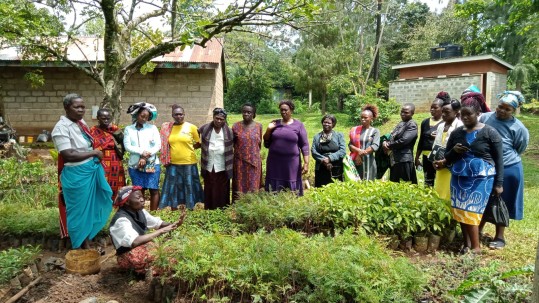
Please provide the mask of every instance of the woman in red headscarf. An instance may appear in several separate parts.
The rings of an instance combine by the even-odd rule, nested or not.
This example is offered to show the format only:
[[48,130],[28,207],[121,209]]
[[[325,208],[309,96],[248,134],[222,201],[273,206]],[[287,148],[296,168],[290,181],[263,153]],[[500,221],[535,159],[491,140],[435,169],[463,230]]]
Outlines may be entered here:
[[[118,210],[111,220],[109,229],[113,244],[116,250],[117,260],[118,264],[121,268],[134,270],[137,273],[143,274],[149,267],[153,259],[149,252],[150,248],[148,244],[156,237],[174,230],[182,225],[186,212],[185,207],[180,206],[182,210],[181,216],[177,222],[173,223],[164,222],[160,218],[150,215],[144,208],[145,199],[141,191],[143,187],[135,186],[125,186],[119,190],[114,205]],[[155,229],[150,233],[146,233],[148,229]]]

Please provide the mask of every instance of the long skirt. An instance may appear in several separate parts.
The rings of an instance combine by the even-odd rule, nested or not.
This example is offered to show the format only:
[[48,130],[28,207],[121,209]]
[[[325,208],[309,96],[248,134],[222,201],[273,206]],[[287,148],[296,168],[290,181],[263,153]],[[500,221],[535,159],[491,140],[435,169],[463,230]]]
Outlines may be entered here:
[[390,181],[395,182],[410,182],[413,184],[417,184],[417,180],[416,171],[413,162],[400,162],[394,164],[390,169]]
[[315,172],[315,187],[320,187],[334,182],[334,179],[341,181],[343,181],[343,164],[341,159],[341,161],[333,163],[334,165],[331,171],[327,169],[324,165],[320,164],[319,168]]
[[450,181],[451,183],[451,172],[448,168],[444,168],[436,172],[436,176],[434,184],[434,188],[435,190],[438,194],[440,198],[449,201],[451,200]]
[[230,205],[230,180],[227,175],[227,171],[217,172],[210,172],[206,171],[204,175],[204,209],[215,209],[224,207]]
[[203,191],[200,181],[197,164],[185,165],[178,165],[170,164],[166,169],[165,179],[163,184],[159,206],[159,208],[164,208],[168,206],[174,209],[177,208],[181,204],[186,205],[187,208],[192,210],[196,203],[204,201]]
[[148,243],[143,245],[135,247],[129,251],[117,256],[117,262],[120,268],[128,270],[133,270],[137,273],[145,273],[148,268],[150,268],[152,261],[153,263],[154,258],[149,251],[151,247],[150,243]]
[[486,206],[492,191],[494,180],[494,176],[480,177],[472,177],[452,175],[451,182],[451,199],[452,213],[455,220],[462,223],[470,225],[479,225]]
[[255,165],[238,157],[234,158],[233,176],[232,187],[233,197],[233,201],[238,200],[240,195],[246,193],[252,192],[256,192],[260,190],[262,182],[262,171],[261,162]]
[[510,218],[516,220],[523,220],[524,196],[524,182],[523,167],[521,162],[504,167],[504,178],[502,198],[505,202],[508,209]]
[[423,155],[422,156],[422,163],[424,174],[424,181],[425,185],[432,187],[435,183],[435,180],[437,172],[433,166],[433,162],[429,161],[427,156]]
[[66,204],[67,224],[67,228],[72,244],[72,248],[79,248],[86,239],[93,239],[106,224],[112,209],[112,191],[105,177],[105,173],[102,164],[91,160],[80,165],[74,166],[64,166],[62,171],[61,178],[63,197]]
[[160,169],[160,165],[155,165],[155,172],[151,173],[143,172],[137,169],[131,168],[128,169],[133,185],[140,186],[144,189],[159,189]]

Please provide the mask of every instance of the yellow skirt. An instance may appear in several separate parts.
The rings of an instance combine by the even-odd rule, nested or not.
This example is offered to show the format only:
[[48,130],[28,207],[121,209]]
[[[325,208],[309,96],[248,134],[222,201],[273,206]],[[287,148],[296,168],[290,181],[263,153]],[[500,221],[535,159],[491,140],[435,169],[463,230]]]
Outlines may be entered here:
[[439,197],[445,200],[450,201],[451,199],[450,193],[450,189],[451,173],[449,169],[446,168],[436,171],[436,175],[434,187],[435,191],[438,193]]

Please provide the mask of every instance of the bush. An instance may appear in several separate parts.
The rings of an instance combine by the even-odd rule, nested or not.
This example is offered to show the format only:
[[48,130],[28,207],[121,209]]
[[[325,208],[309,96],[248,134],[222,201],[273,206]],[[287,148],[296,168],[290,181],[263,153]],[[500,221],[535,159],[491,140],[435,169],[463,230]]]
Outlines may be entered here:
[[23,270],[25,266],[29,265],[36,258],[40,251],[39,247],[26,246],[18,248],[10,248],[6,250],[0,252],[0,285],[4,284],[8,282],[17,275]]
[[349,113],[351,121],[350,122],[354,125],[360,125],[360,117],[363,107],[367,104],[372,104],[377,106],[379,110],[379,114],[376,120],[372,121],[374,126],[379,126],[390,120],[390,116],[398,113],[400,108],[400,104],[393,99],[385,100],[374,95],[368,94],[366,95],[356,95],[348,96],[345,100],[345,110]]
[[[187,215],[180,229],[189,231],[198,230],[202,232],[210,232],[228,234],[238,234],[243,229],[243,225],[237,223],[232,220],[228,211],[222,209],[210,210],[196,209],[193,211],[188,211]],[[162,210],[152,212],[152,214],[159,217],[163,220],[169,222],[175,222],[179,219],[180,213],[179,211]]]
[[190,232],[184,233],[174,239],[158,243],[155,265],[182,285],[180,289],[181,294],[195,302],[221,301],[246,302],[413,302],[425,283],[423,274],[403,258],[396,258],[385,253],[379,244],[364,235],[355,235],[349,230],[332,237],[317,236],[309,238],[288,229],[278,229],[271,233],[262,232],[231,237],[223,234]]
[[539,100],[535,99],[531,99],[531,101],[522,105],[522,112],[526,113],[535,114],[539,114]]

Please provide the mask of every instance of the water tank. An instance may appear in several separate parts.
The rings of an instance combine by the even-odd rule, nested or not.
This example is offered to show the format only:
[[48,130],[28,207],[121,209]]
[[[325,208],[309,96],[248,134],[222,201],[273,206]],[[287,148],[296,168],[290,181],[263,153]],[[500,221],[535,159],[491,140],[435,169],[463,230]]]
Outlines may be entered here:
[[440,43],[438,47],[431,48],[431,59],[440,59],[444,58],[461,57],[463,54],[463,48],[461,45]]

